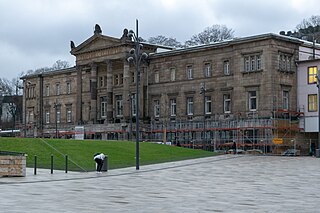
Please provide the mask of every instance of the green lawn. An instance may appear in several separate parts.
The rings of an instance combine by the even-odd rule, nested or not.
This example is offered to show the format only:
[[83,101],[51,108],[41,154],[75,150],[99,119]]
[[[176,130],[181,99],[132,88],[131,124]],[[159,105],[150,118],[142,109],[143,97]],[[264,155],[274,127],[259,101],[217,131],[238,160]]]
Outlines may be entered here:
[[[65,167],[65,155],[68,155],[68,169],[75,171],[93,171],[95,168],[95,163],[93,160],[94,153],[101,152],[108,155],[109,163],[109,169],[121,168],[126,167],[135,166],[136,142],[120,141],[86,140],[81,141],[77,140],[51,139],[29,138],[12,138],[0,137],[0,151],[9,151],[22,152],[27,154],[27,167],[33,167],[35,154],[37,157],[37,168],[50,168],[50,164],[51,155],[53,155],[54,161],[54,169],[58,169],[63,170]],[[206,151],[156,144],[144,142],[140,142],[140,165],[154,164],[157,163],[174,161],[211,156],[217,155],[215,153]]]

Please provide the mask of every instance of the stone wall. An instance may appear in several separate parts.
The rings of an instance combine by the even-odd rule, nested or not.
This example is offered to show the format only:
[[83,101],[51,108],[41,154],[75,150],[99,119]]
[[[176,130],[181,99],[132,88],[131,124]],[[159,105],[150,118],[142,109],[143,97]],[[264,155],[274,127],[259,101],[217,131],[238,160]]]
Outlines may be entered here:
[[11,177],[15,177],[22,176],[22,177],[26,176],[26,156],[22,156],[4,155],[0,155],[0,177],[6,176]]

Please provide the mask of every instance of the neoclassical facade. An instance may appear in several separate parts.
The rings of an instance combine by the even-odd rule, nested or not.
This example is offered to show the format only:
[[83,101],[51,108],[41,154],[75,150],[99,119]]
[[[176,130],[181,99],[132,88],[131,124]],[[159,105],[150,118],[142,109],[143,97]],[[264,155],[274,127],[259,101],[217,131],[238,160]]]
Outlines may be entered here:
[[[149,55],[146,63],[141,64],[139,91],[140,109],[136,109],[135,103],[137,78],[134,64],[128,62],[128,53],[134,46],[125,29],[121,37],[115,38],[103,35],[101,29],[96,27],[94,35],[77,46],[71,41],[71,53],[76,59],[76,67],[23,77],[25,90],[24,94],[26,130],[27,136],[52,136],[58,131],[59,136],[73,135],[75,126],[84,126],[87,138],[103,138],[128,139],[136,118],[136,111],[139,110],[141,124],[141,138],[145,140],[163,140],[185,143],[205,141],[209,144],[214,144],[215,148],[219,145],[233,141],[240,143],[272,143],[274,137],[289,137],[287,133],[279,128],[287,125],[294,126],[291,121],[299,116],[297,105],[297,62],[301,56],[309,53],[300,51],[301,46],[312,48],[300,40],[275,34],[265,34],[181,49],[172,49],[144,43],[141,49]],[[290,140],[301,130],[291,130]],[[274,122],[279,117],[281,122]]]

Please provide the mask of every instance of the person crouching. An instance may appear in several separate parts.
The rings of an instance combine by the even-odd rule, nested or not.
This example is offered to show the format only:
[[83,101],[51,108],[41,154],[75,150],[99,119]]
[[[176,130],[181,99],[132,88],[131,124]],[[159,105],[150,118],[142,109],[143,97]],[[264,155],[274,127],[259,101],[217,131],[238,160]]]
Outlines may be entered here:
[[105,159],[105,155],[102,153],[98,153],[94,155],[94,160],[97,164],[96,171],[99,173],[101,173],[101,170]]

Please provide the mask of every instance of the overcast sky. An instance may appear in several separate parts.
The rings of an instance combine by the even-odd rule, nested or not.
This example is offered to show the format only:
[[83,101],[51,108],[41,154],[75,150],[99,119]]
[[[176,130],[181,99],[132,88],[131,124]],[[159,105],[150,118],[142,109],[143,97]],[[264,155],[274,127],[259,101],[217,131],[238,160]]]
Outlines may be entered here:
[[200,32],[205,28],[214,24],[224,25],[234,30],[236,38],[266,33],[278,33],[282,30],[293,30],[303,19],[308,18],[312,15],[320,15],[320,5],[319,0],[148,0],[43,0],[0,0],[0,77],[10,79],[18,77],[20,73],[33,69],[52,66],[55,61],[60,60],[68,61],[71,65],[75,65],[75,58],[70,53],[70,39],[78,45],[94,34],[94,25],[99,24],[102,29],[102,34],[120,38],[124,28],[135,29],[135,20],[139,19],[139,36],[146,39],[152,36],[162,35],[175,38],[181,42],[188,40],[191,36]]

